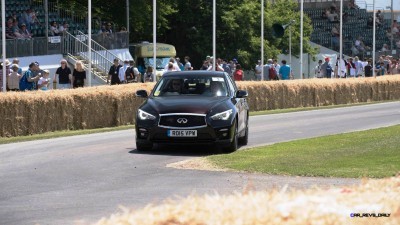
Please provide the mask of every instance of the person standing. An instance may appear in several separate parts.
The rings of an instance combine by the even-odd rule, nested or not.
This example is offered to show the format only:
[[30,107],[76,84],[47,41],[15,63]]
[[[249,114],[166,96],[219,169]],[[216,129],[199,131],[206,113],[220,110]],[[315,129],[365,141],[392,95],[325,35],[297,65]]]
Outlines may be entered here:
[[237,81],[243,81],[244,79],[244,73],[242,69],[240,64],[236,64],[236,69],[233,76],[234,76],[234,80]]
[[41,90],[45,91],[48,90],[48,85],[50,82],[50,77],[49,79],[50,71],[48,70],[43,70],[43,77],[42,75],[38,81],[38,89]]
[[37,89],[36,86],[36,82],[40,79],[41,75],[34,75],[34,71],[37,71],[38,69],[38,65],[34,62],[33,62],[29,64],[29,68],[24,74],[20,80],[19,85],[20,92],[21,91],[29,91]]
[[192,68],[191,64],[189,60],[190,60],[190,57],[189,56],[185,56],[184,60],[185,60],[184,70],[186,71],[191,70],[192,70]]
[[[215,71],[224,71],[224,70],[221,65],[221,60],[222,59],[218,58],[215,65],[216,66]],[[213,70],[213,60],[215,59],[211,58],[211,64],[208,68],[207,70],[209,71]]]
[[320,60],[319,59],[318,64],[314,69],[314,77],[317,78],[324,78],[324,73],[322,72],[323,68],[322,67],[323,63],[322,65],[322,60]]
[[395,75],[400,73],[400,69],[398,63],[399,62],[395,59],[392,59],[392,62],[390,68],[390,73],[391,75]]
[[373,77],[373,70],[372,61],[370,58],[367,62],[367,64],[364,68],[364,73],[365,77]]
[[[142,77],[140,72],[136,66],[135,68],[135,62],[134,60],[130,60],[129,63],[129,67],[127,68],[125,73],[127,77],[126,76],[127,80],[129,76],[130,82],[145,82],[143,81],[142,81]],[[147,66],[150,67],[152,66]]]
[[155,77],[155,74],[153,72],[153,68],[150,66],[148,66],[144,75],[144,82],[151,82],[153,81],[153,77]]
[[[281,66],[278,64],[277,59],[273,59],[273,67],[274,67],[276,72],[278,73],[280,69]],[[277,78],[280,79],[282,78]]]
[[384,62],[381,62],[377,64],[376,67],[376,76],[384,76],[387,72],[386,68],[385,67]]
[[291,70],[290,66],[287,65],[286,62],[287,64],[286,60],[282,60],[281,63],[282,61],[282,66],[280,68],[279,73],[282,80],[289,80],[290,78]]
[[[174,57],[170,57],[169,62],[172,63],[173,65],[173,71],[180,71],[180,69]],[[164,67],[164,71],[166,71],[170,70],[169,65],[169,63]]]
[[[3,67],[5,67],[5,73],[7,79],[7,77],[11,72],[11,69],[9,68],[10,64],[10,62],[7,58],[5,61],[5,63],[1,63],[0,70],[0,91],[4,90],[3,89]],[[8,81],[6,79],[5,83],[6,82]],[[6,85],[7,87],[7,83],[6,83]]]
[[354,78],[356,75],[356,66],[354,62],[353,63],[353,58],[350,57],[348,60],[346,67],[347,67],[347,74],[349,74],[349,76]]
[[22,69],[23,68],[19,67],[19,60],[18,58],[14,58],[12,64],[16,65],[20,68],[18,70],[18,74],[22,75]]
[[62,59],[60,63],[62,65],[56,70],[55,79],[58,83],[58,88],[61,89],[68,89],[71,87],[70,78],[72,76],[70,68],[67,65],[67,61],[64,59]]
[[8,75],[7,82],[8,87],[10,91],[19,91],[19,82],[22,77],[22,76],[19,72],[18,74],[19,68],[17,64],[13,64],[11,67],[12,72]]
[[356,77],[362,77],[363,75],[363,63],[360,61],[358,56],[355,56],[354,60],[356,61],[354,61],[356,72]]
[[75,67],[72,76],[72,80],[73,88],[75,88],[84,87],[86,78],[86,72],[83,67],[83,65],[81,61],[76,61]]
[[332,68],[329,62],[331,58],[327,57],[323,60],[325,61],[321,66],[321,75],[322,77],[331,78],[332,72]]
[[255,68],[255,73],[257,81],[260,81],[261,79],[261,78],[263,67],[261,64],[261,60],[258,60],[258,62]]
[[119,70],[121,67],[120,63],[119,65],[119,61],[116,57],[113,62],[114,64],[110,67],[108,75],[107,84],[111,81],[111,85],[113,85],[120,84],[120,80],[118,74]]
[[266,64],[263,67],[263,73],[264,79],[263,79],[264,81],[269,80],[270,80],[269,77],[269,73],[270,69],[273,65],[271,64],[273,64],[273,60],[272,59],[268,59]]
[[[341,59],[341,61],[339,56],[337,59],[336,66],[336,70],[338,78],[346,78],[347,73],[346,72],[347,68],[347,64],[344,59],[344,58]],[[340,61],[340,63],[338,62]]]
[[181,71],[185,70],[185,69],[184,65],[180,62],[180,58],[178,57],[176,57],[175,60],[180,70]]
[[202,70],[207,70],[209,66],[209,62],[206,60],[204,60],[201,68],[199,69]]
[[232,77],[232,70],[230,64],[229,65],[226,59],[223,59],[222,62],[222,67],[225,72],[228,73],[229,76]]
[[129,67],[129,60],[125,59],[127,60],[124,60],[124,62],[123,66],[120,67],[118,73],[118,78],[119,76],[120,83],[127,83],[127,81],[126,72]]

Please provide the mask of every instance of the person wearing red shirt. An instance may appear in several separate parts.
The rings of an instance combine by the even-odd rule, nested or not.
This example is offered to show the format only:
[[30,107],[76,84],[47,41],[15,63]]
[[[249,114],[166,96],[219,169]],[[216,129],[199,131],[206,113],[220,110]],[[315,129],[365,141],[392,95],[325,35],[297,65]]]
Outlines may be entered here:
[[236,69],[234,73],[234,80],[237,81],[243,81],[244,79],[244,73],[242,69],[240,64],[236,64]]

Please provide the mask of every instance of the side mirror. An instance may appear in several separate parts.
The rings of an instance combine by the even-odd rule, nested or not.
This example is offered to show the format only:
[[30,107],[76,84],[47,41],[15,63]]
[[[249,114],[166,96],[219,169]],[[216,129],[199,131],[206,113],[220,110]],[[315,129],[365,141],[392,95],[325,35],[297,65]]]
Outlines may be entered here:
[[148,96],[147,91],[145,90],[140,90],[136,91],[136,97],[140,97],[147,98]]
[[238,90],[236,93],[236,98],[243,98],[248,97],[248,92],[245,90]]

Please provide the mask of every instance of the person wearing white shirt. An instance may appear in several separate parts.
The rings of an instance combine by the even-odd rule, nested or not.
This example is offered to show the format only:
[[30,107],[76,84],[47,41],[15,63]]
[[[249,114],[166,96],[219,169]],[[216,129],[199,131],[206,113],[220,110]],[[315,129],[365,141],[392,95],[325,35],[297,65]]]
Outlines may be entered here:
[[43,91],[48,90],[48,86],[50,82],[50,78],[49,77],[50,71],[48,70],[43,70],[44,74],[43,75],[38,81],[38,88]]
[[[278,72],[279,71],[281,66],[279,65],[277,59],[273,59],[273,67],[276,69],[274,70]],[[281,79],[280,76],[279,78]],[[278,75],[279,77],[279,74]]]
[[129,60],[124,60],[124,62],[123,66],[119,69],[118,76],[120,80],[121,83],[126,83],[126,74],[125,74],[127,67],[128,69],[129,64]]
[[263,68],[263,66],[261,64],[261,60],[258,60],[258,63],[255,68],[255,74],[258,81],[262,80],[261,79],[261,76]]
[[[216,67],[215,71],[224,71],[223,67],[221,66],[222,60],[218,58],[216,62]],[[207,70],[209,71],[213,70],[213,59],[211,56],[211,64],[208,68]]]
[[363,75],[363,63],[360,61],[359,60],[358,56],[355,56],[354,61],[356,72],[356,77],[362,77]]
[[[173,64],[173,71],[181,71],[175,59],[173,58],[175,57],[171,57],[169,61],[171,63]],[[164,72],[169,71],[171,71],[169,67],[169,63],[164,67]]]
[[[336,63],[337,74],[338,78],[346,78],[346,64],[343,58],[340,60],[339,60],[339,56]],[[339,62],[340,61],[340,64]]]
[[318,64],[314,69],[315,77],[318,78],[322,78],[324,77],[322,71],[322,60],[320,60],[319,59]]

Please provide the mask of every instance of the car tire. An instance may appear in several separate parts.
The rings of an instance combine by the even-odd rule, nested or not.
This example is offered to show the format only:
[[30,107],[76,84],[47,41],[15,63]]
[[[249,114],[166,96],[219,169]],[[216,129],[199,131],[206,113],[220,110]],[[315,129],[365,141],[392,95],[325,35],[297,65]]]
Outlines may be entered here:
[[153,146],[152,144],[144,145],[146,144],[137,143],[136,141],[136,147],[137,151],[143,151],[141,152],[145,151],[149,151],[152,150]]
[[236,151],[238,147],[238,127],[236,123],[235,127],[235,131],[233,139],[229,146],[223,149],[224,152],[227,153],[231,153]]
[[239,141],[239,145],[247,145],[248,143],[249,128],[248,127],[248,116],[247,118],[245,131],[245,135],[244,136],[239,138],[238,141]]

